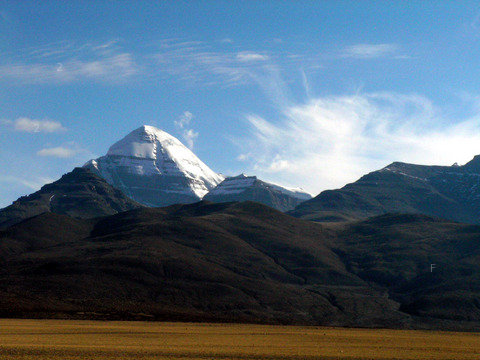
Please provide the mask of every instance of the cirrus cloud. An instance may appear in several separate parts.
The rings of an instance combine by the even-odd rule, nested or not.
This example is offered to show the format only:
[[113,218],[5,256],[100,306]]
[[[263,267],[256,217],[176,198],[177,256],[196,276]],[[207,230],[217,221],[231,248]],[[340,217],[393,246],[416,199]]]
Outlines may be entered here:
[[117,54],[117,55],[84,61],[71,59],[63,62],[53,62],[21,63],[0,65],[0,79],[17,80],[27,83],[37,83],[54,82],[65,83],[87,79],[95,79],[105,81],[119,81],[129,77],[137,73],[137,69],[131,54],[127,53]]
[[89,80],[114,83],[126,80],[139,73],[139,67],[132,53],[123,50],[117,38],[104,43],[88,43],[80,44],[68,41],[51,44],[41,45],[34,48],[20,49],[17,54],[5,54],[0,63],[0,80],[23,84],[34,84],[53,83],[58,84]]
[[25,187],[35,191],[41,188],[44,184],[54,182],[54,178],[38,176],[37,177],[33,176],[25,177],[6,175],[0,175],[0,183],[13,184],[20,184]]
[[241,52],[236,54],[236,59],[242,62],[261,61],[264,61],[269,59],[270,58],[266,55],[258,53],[250,52]]
[[369,59],[383,57],[389,55],[395,54],[399,49],[398,45],[394,44],[387,43],[377,44],[357,44],[349,46],[343,49],[342,56],[345,57],[360,59]]
[[253,171],[264,178],[293,186],[301,185],[314,194],[328,188],[336,188],[357,179],[364,174],[381,168],[394,161],[401,161],[414,163],[451,165],[455,162],[464,163],[480,152],[480,113],[460,120],[449,119],[428,99],[422,96],[393,93],[371,93],[345,96],[333,96],[316,98],[304,103],[289,106],[283,110],[283,118],[279,121],[271,121],[254,114],[246,116],[251,129],[251,136],[239,142],[242,152],[239,158],[249,163]]

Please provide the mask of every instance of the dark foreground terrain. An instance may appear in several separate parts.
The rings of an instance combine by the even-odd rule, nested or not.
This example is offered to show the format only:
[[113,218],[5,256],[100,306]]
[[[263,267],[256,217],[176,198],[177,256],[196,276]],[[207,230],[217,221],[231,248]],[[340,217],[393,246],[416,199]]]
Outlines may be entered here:
[[480,227],[444,221],[421,215],[385,215],[355,223],[322,225],[294,218],[262,205],[250,202],[215,204],[201,202],[155,209],[143,208],[105,217],[83,220],[52,213],[45,213],[23,221],[0,232],[0,316],[5,317],[43,317],[206,321],[299,324],[366,327],[480,329]]

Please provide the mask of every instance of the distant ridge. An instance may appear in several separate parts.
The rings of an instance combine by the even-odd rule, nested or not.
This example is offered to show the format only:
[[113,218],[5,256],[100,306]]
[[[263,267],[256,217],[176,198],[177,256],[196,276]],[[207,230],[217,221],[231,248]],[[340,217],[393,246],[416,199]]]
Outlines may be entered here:
[[348,184],[341,189],[324,191],[314,198],[303,203],[296,207],[290,214],[305,219],[319,221],[347,221],[366,218],[387,213],[419,213],[467,223],[480,224],[480,156],[476,155],[470,162],[462,166],[455,164],[451,166],[430,166],[396,162],[389,165],[384,168],[365,175],[355,182]]
[[243,174],[236,176],[227,178],[208,193],[203,199],[214,202],[249,201],[253,201],[261,203],[281,211],[287,211],[292,209],[296,206],[304,201],[311,199],[311,195],[300,189],[291,189],[263,181],[254,176],[247,176]]

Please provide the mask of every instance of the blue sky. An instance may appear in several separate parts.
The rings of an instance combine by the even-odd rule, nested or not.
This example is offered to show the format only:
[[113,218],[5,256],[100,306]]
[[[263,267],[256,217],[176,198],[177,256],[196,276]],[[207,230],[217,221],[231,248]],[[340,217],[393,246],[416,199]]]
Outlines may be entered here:
[[339,187],[395,160],[431,164],[464,163],[480,152],[480,8],[479,2],[427,1],[275,1],[105,1],[33,2],[0,0],[0,206],[8,205],[19,196],[30,193],[91,158],[105,154],[111,144],[142,124],[154,125],[179,138],[215,171],[230,175],[246,172],[284,185],[301,187],[315,194],[325,189]]

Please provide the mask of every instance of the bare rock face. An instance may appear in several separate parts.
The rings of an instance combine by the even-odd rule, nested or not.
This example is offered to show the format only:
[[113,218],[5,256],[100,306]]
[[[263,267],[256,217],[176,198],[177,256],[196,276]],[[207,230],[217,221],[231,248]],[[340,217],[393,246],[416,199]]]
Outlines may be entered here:
[[142,204],[155,207],[169,205],[177,203],[190,203],[198,201],[210,190],[223,180],[222,176],[214,172],[176,138],[163,131],[151,126],[144,125],[130,133],[121,140],[111,146],[106,155],[94,160],[87,162],[84,166],[102,177],[109,183],[120,190],[128,196]]

